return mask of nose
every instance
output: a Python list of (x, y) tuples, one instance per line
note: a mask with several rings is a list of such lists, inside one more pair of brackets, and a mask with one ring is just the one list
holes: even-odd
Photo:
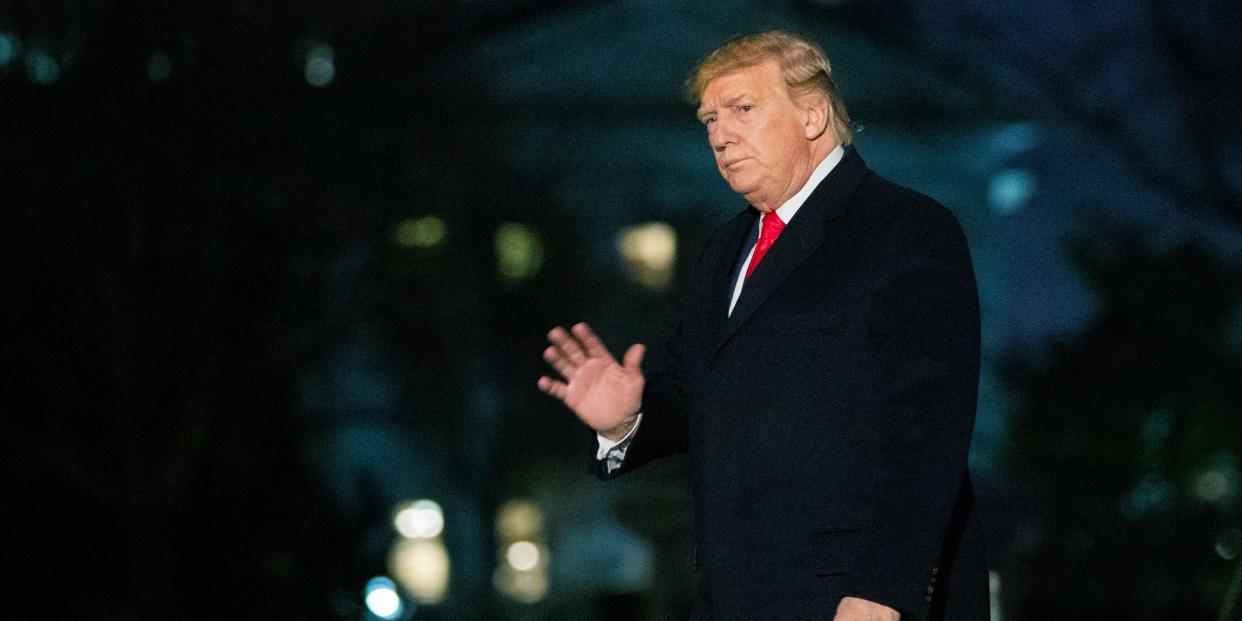
[(709, 128), (709, 142), (714, 152), (721, 153), (730, 145), (736, 144), (738, 136), (732, 123), (722, 115), (713, 122)]

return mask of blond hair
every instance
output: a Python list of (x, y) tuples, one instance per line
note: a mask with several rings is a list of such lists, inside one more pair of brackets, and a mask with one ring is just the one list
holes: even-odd
[(845, 105), (833, 80), (830, 63), (822, 49), (816, 44), (782, 31), (769, 31), (737, 38), (726, 42), (701, 61), (686, 81), (686, 97), (693, 104), (698, 104), (708, 83), (717, 78), (732, 72), (761, 64), (769, 60), (777, 60), (791, 99), (797, 99), (810, 93), (822, 92), (831, 104), (833, 130), (840, 145), (849, 145), (852, 140), (852, 127)]

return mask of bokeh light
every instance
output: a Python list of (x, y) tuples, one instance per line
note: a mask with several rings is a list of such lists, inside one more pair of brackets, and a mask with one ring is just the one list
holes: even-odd
[(1229, 529), (1221, 533), (1216, 542), (1215, 550), (1218, 556), (1227, 561), (1232, 561), (1238, 558), (1242, 553), (1242, 530), (1236, 529)]
[(1012, 157), (1033, 149), (1038, 143), (1039, 134), (1037, 125), (1030, 122), (1016, 122), (1007, 124), (996, 131), (993, 137), (993, 146), (1002, 152), (1005, 157)]
[(1034, 176), (1031, 172), (1021, 169), (1012, 169), (999, 172), (991, 179), (988, 190), (988, 204), (993, 211), (1000, 215), (1011, 215), (1016, 213), (1026, 206), (1036, 189), (1036, 181)]
[(505, 571), (506, 567), (495, 574), (494, 582), (497, 589), (513, 600), (526, 604), (533, 604), (542, 600), (547, 594), (549, 582), (546, 572), (516, 572), (511, 570)]
[(1161, 512), (1168, 509), (1174, 493), (1172, 485), (1155, 474), (1149, 474), (1138, 481), (1124, 497), (1120, 508), (1123, 516), (1131, 520), (1138, 520), (1150, 514)]
[(311, 86), (318, 88), (324, 88), (331, 84), (335, 78), (335, 51), (330, 45), (320, 42), (315, 42), (310, 45), (306, 55), (304, 69), (304, 77)]
[(18, 58), (20, 52), (20, 41), (15, 34), (5, 31), (0, 31), (0, 68), (6, 67)]
[(544, 247), (539, 235), (533, 227), (523, 224), (510, 222), (502, 224), (496, 231), (494, 240), (498, 271), (503, 277), (513, 280), (524, 280), (535, 276), (541, 267), (544, 259)]
[(369, 612), (379, 618), (388, 620), (400, 618), (404, 611), (404, 605), (393, 581), (386, 577), (380, 576), (371, 579), (366, 586), (364, 601)]
[(496, 521), (498, 537), (504, 541), (535, 540), (542, 538), (543, 522), (542, 511), (531, 501), (515, 499), (502, 504), (497, 513)]
[(617, 247), (626, 264), (628, 277), (643, 286), (655, 290), (664, 290), (671, 285), (677, 250), (677, 236), (672, 226), (662, 222), (652, 222), (625, 228), (618, 236)]
[(409, 218), (401, 221), (393, 230), (392, 239), (395, 244), (408, 248), (431, 248), (440, 244), (446, 236), (446, 228), (442, 220), (435, 216), (425, 216), (418, 218)]
[(61, 69), (55, 58), (46, 50), (39, 48), (32, 48), (26, 53), (25, 64), (26, 72), (29, 79), (34, 82), (45, 85), (50, 85), (56, 82), (60, 77)]
[(539, 563), (541, 555), (539, 549), (534, 543), (527, 541), (519, 541), (510, 545), (506, 552), (506, 559), (510, 566), (519, 571), (527, 571), (536, 567)]
[(400, 503), (394, 513), (393, 521), (394, 527), (404, 538), (432, 538), (440, 535), (444, 526), (444, 519), (442, 509), (436, 502), (426, 499)]
[(510, 599), (519, 603), (532, 604), (540, 601), (546, 596), (550, 583), (549, 574), (550, 556), (543, 542), (543, 515), (539, 507), (528, 500), (514, 499), (503, 503), (497, 511), (495, 527), (501, 560), (494, 571), (493, 582), (496, 589)]
[(388, 560), (388, 569), (413, 600), (421, 604), (435, 604), (441, 602), (447, 594), (450, 574), (450, 559), (443, 541), (437, 537), (433, 539), (402, 539), (395, 543), (390, 552)]

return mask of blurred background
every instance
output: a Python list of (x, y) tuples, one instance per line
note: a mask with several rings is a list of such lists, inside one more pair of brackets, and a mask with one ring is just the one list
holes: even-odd
[(971, 244), (983, 305), (984, 369), (971, 461), (989, 529), (994, 619), (1242, 619), (1242, 68), (1242, 4), (1223, 0), (994, 2), (791, 0), (694, 2), (523, 0), (0, 2), (0, 227), (5, 297), (3, 473), (5, 538), (2, 616), (14, 619), (679, 619), (693, 598), (685, 462), (671, 459), (605, 484), (585, 473), (591, 433), (535, 386), (548, 327), (588, 319), (614, 350), (664, 337), (680, 282), (710, 229), (745, 207), (719, 177), (680, 84), (696, 61), (728, 37), (770, 28), (792, 29), (824, 45), (857, 125), (858, 151), (879, 173), (937, 198), (960, 218)]

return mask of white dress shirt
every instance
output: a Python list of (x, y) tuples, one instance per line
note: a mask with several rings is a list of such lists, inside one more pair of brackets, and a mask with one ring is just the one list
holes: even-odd
[[(775, 215), (787, 225), (802, 206), (810, 195), (843, 158), (844, 150), (839, 144), (825, 159), (818, 164), (802, 188), (774, 211)], [(636, 422), (624, 438), (614, 442), (597, 433), (599, 447), (596, 458), (600, 460), (606, 460), (605, 466), (610, 473), (620, 466), (630, 443), (641, 423), (642, 413), (639, 413)], [(745, 281), (745, 274), (754, 255), (754, 245), (752, 245), (746, 259), (738, 273), (727, 313), (731, 314), (741, 294)]]

